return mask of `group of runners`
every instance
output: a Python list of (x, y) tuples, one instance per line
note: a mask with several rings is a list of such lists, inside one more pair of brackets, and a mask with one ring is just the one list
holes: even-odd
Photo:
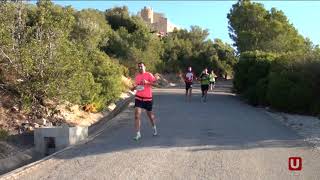
[[(142, 137), (140, 132), (141, 124), (141, 116), (142, 110), (145, 110), (151, 125), (152, 126), (153, 136), (157, 136), (158, 134), (155, 120), (155, 116), (152, 110), (153, 102), (152, 89), (152, 85), (156, 82), (156, 78), (151, 73), (146, 71), (145, 63), (141, 62), (138, 65), (139, 72), (136, 76), (134, 86), (131, 90), (136, 90), (135, 99), (135, 126), (136, 134), (133, 139), (137, 141)], [(198, 80), (200, 81), (202, 94), (201, 99), (202, 102), (206, 102), (207, 98), (207, 93), (209, 89), (209, 85), (211, 90), (213, 89), (215, 82), (216, 76), (212, 70), (209, 75), (207, 67), (205, 68), (198, 78), (196, 77), (192, 71), (192, 67), (189, 67), (187, 71), (184, 76), (185, 83), (186, 87), (186, 96), (187, 100), (191, 101), (192, 92), (192, 88), (194, 81)]]
[(192, 69), (192, 67), (188, 67), (188, 69), (184, 77), (185, 80), (186, 98), (189, 101), (191, 101), (192, 92), (193, 84), (195, 80), (199, 80), (200, 81), (202, 94), (201, 99), (202, 102), (206, 102), (207, 100), (207, 93), (210, 86), (210, 90), (213, 90), (215, 83), (215, 78), (217, 77), (212, 69), (210, 74), (208, 73), (208, 69), (206, 68), (203, 70), (199, 77), (196, 77), (193, 72)]

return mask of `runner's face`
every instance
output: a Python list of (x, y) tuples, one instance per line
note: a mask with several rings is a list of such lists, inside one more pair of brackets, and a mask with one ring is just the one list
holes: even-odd
[(145, 71), (145, 67), (144, 64), (138, 64), (138, 68), (140, 73), (143, 73)]
[(189, 66), (188, 71), (191, 72), (192, 70), (191, 66), (190, 68)]

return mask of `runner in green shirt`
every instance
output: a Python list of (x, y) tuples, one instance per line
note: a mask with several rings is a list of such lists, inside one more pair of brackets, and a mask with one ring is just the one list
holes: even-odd
[(206, 102), (208, 89), (209, 89), (210, 80), (210, 76), (209, 76), (207, 68), (206, 67), (200, 76), (201, 89), (202, 93), (201, 101), (204, 102)]
[(210, 90), (212, 91), (214, 87), (215, 83), (215, 79), (217, 76), (215, 74), (213, 70), (211, 70), (211, 72), (209, 76), (210, 76)]

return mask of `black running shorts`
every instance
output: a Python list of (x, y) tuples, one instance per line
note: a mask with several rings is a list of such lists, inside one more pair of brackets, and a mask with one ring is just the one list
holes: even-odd
[(185, 82), (186, 86), (187, 87), (185, 87), (187, 91), (189, 89), (192, 88), (192, 84), (194, 83), (191, 82)]
[(152, 111), (153, 101), (143, 101), (136, 99), (135, 100), (135, 107), (138, 107), (144, 109), (148, 111)]
[(203, 91), (207, 91), (209, 89), (209, 85), (201, 85), (201, 90)]

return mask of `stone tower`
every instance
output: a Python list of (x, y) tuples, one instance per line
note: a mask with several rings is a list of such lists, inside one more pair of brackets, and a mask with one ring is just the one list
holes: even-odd
[(149, 7), (144, 7), (141, 11), (141, 16), (143, 20), (151, 24), (154, 23), (153, 17), (154, 17), (153, 9)]
[(137, 15), (141, 17), (148, 25), (149, 23), (150, 28), (155, 32), (161, 36), (165, 35), (168, 33), (173, 31), (175, 27), (176, 28), (177, 28), (174, 24), (170, 23), (163, 13), (154, 12), (152, 8), (148, 7), (145, 6), (144, 8), (139, 11)]

